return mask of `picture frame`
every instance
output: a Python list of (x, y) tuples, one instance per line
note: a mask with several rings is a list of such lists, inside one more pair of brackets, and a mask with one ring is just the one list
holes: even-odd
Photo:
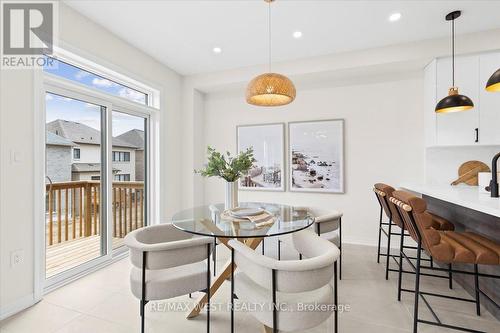
[(249, 147), (253, 147), (254, 151), (254, 156), (256, 160), (255, 167), (250, 170), (248, 175), (239, 180), (238, 184), (239, 190), (264, 191), (285, 191), (286, 176), (285, 157), (285, 123), (268, 123), (264, 124), (238, 125), (236, 128), (237, 154)]
[(297, 121), (288, 123), (288, 185), (289, 191), (294, 192), (337, 193), (345, 193), (344, 174), (344, 119), (330, 119), (326, 120)]

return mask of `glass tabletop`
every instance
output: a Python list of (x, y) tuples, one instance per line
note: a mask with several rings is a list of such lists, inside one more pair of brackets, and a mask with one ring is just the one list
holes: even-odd
[[(201, 235), (228, 238), (255, 238), (275, 236), (291, 233), (307, 228), (314, 223), (314, 218), (303, 210), (298, 210), (286, 205), (267, 203), (246, 202), (240, 203), (238, 208), (233, 211), (224, 211), (224, 204), (216, 204), (196, 207), (180, 211), (172, 217), (172, 224), (179, 229), (189, 233)], [(239, 216), (238, 211), (240, 214), (249, 213), (254, 216)]]

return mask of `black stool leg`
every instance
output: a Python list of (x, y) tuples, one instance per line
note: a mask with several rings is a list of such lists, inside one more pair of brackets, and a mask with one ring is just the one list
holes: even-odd
[(452, 272), (452, 264), (450, 264), (452, 263), (448, 264), (448, 269), (449, 275), (448, 273), (449, 277), (448, 279), (449, 281), (449, 289), (453, 289), (453, 285)]
[(401, 292), (403, 263), (403, 255), (402, 255), (404, 247), (404, 228), (401, 228), (400, 244), (399, 261), (398, 281), (398, 301), (401, 301)]
[(146, 252), (143, 252), (142, 261), (142, 270), (141, 297), (140, 306), (141, 326), (141, 333), (145, 333), (145, 310), (146, 300), (145, 295), (146, 289), (145, 277), (146, 271)]
[(234, 287), (234, 249), (231, 249), (231, 333), (234, 333)]
[(379, 226), (378, 240), (377, 255), (377, 263), (380, 263), (380, 253), (381, 238), (382, 222), (382, 206), (380, 209)]
[(217, 241), (215, 237), (214, 236), (214, 240), (213, 259), (213, 272), (214, 278), (216, 275), (216, 270), (217, 262), (216, 264), (217, 256)]
[(277, 324), (278, 326), (277, 309), (277, 300), (276, 296), (277, 292), (276, 283), (276, 270), (272, 269), (272, 289), (273, 315), (273, 333), (278, 333), (278, 329)]
[(421, 257), (421, 243), (419, 240), (417, 251), (417, 257), (416, 268), (415, 275), (416, 273), (415, 282), (415, 287), (414, 314), (414, 318), (413, 333), (417, 333), (418, 327), (418, 311), (420, 292), (420, 269), (421, 265), (420, 261)]
[(476, 308), (476, 312), (477, 316), (480, 316), (481, 315), (480, 308), (480, 293), (479, 284), (478, 269), (478, 265), (476, 264), (475, 263), (474, 268), (475, 276), (474, 274), (475, 284), (475, 290)]
[(335, 262), (334, 265), (334, 302), (335, 310), (334, 308), (335, 316), (335, 328), (334, 332), (337, 333), (338, 331), (338, 291), (337, 272), (337, 262)]
[(211, 267), (210, 260), (210, 249), (211, 245), (209, 242), (207, 245), (207, 287), (206, 291), (207, 297), (207, 333), (211, 332), (210, 331), (210, 312), (211, 300), (210, 302), (211, 296), (211, 278), (210, 265)]
[(392, 219), (389, 220), (388, 235), (387, 247), (386, 266), (386, 270), (385, 279), (388, 280), (389, 273), (390, 255), (390, 251), (392, 226)]
[(339, 221), (339, 248), (340, 252), (339, 261), (339, 280), (343, 279), (342, 278), (342, 218), (340, 218)]

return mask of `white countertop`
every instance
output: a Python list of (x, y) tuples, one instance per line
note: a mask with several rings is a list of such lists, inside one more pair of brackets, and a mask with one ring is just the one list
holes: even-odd
[(456, 186), (446, 185), (405, 184), (402, 184), (400, 188), (428, 196), (478, 211), (495, 216), (500, 218), (500, 198), (491, 198), (489, 194), (479, 193), (477, 186), (460, 185)]

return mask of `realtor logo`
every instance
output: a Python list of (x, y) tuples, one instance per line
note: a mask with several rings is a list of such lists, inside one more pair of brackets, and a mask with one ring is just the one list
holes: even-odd
[(44, 60), (43, 54), (52, 54), (54, 41), (55, 29), (57, 28), (55, 20), (55, 3), (48, 1), (46, 2), (2, 1), (1, 5), (2, 31), (2, 67), (7, 67), (12, 68), (40, 66)]
[(8, 55), (18, 55), (52, 53), (53, 37), (53, 3), (3, 3), (3, 54)]

